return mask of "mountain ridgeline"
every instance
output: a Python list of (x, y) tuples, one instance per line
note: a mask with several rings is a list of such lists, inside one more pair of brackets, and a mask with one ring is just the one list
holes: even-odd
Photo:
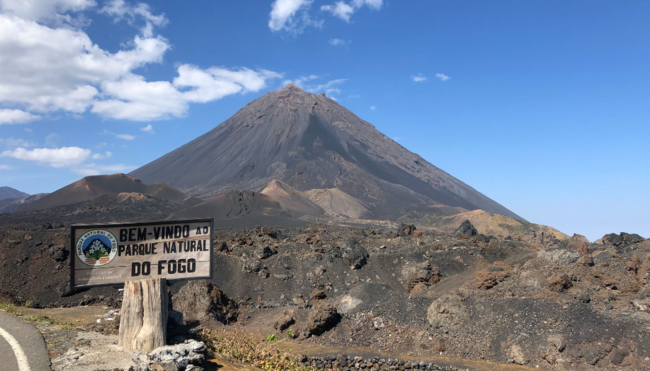
[(300, 211), (316, 216), (324, 213), (349, 217), (348, 210), (357, 218), (374, 219), (395, 219), (414, 210), (424, 213), (438, 214), (442, 210), (460, 212), (479, 209), (517, 219), (521, 217), (403, 147), (345, 108), (323, 94), (313, 95), (291, 84), (251, 102), (229, 119), (207, 133), (131, 173), (145, 183), (165, 183), (190, 195), (207, 200), (220, 194), (241, 190), (270, 192), (279, 189), (292, 204), (300, 204)]

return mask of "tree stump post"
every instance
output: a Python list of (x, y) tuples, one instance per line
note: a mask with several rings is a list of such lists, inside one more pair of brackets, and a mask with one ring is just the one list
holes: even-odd
[(119, 332), (119, 345), (131, 350), (150, 352), (158, 347), (166, 345), (166, 335), (168, 312), (167, 284), (165, 279), (147, 279), (149, 280), (131, 281), (125, 282)]

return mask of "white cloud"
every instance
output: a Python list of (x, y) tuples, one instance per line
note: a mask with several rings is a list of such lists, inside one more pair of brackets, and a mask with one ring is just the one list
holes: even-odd
[(192, 65), (185, 64), (178, 67), (178, 76), (171, 82), (163, 81), (147, 82), (142, 76), (134, 75), (129, 75), (118, 81), (107, 81), (102, 86), (103, 92), (111, 98), (94, 103), (91, 111), (107, 118), (120, 119), (127, 119), (135, 121), (150, 121), (185, 116), (189, 107), (189, 103), (204, 103), (222, 98), (228, 95), (258, 91), (267, 86), (267, 81), (272, 79), (281, 78), (281, 74), (266, 70), (253, 70), (246, 68), (231, 70), (219, 67), (214, 67), (202, 69)]
[(271, 30), (275, 32), (284, 30), (292, 33), (295, 35), (302, 33), (307, 26), (322, 27), (323, 21), (315, 21), (311, 19), (308, 12), (314, 0), (275, 0), (272, 6), (268, 25)]
[[(279, 77), (277, 73), (264, 70), (209, 68), (204, 70), (185, 64), (178, 68), (178, 76), (175, 81), (148, 81), (133, 71), (149, 64), (162, 62), (165, 54), (171, 46), (168, 40), (154, 33), (155, 27), (163, 27), (168, 21), (163, 14), (154, 14), (146, 4), (131, 5), (123, 0), (111, 0), (99, 11), (119, 21), (123, 20), (140, 28), (140, 32), (114, 52), (109, 52), (93, 42), (83, 29), (80, 22), (72, 22), (70, 16), (83, 17), (83, 11), (96, 7), (93, 0), (0, 0), (0, 99), (0, 121), (8, 121), (9, 107), (25, 113), (11, 112), (12, 121), (35, 119), (39, 113), (61, 111), (75, 115), (90, 111), (107, 118), (141, 121), (148, 121), (186, 116), (190, 103), (201, 103), (222, 98), (230, 94), (257, 91), (265, 86), (267, 80)], [(190, 71), (210, 78), (184, 85), (183, 80)]]
[(324, 5), (320, 7), (321, 11), (326, 11), (330, 13), (334, 16), (339, 18), (347, 22), (350, 22), (351, 17), (354, 13), (365, 5), (375, 10), (380, 10), (383, 5), (383, 0), (353, 0), (349, 3), (342, 1), (338, 1), (332, 5)]
[(72, 166), (80, 164), (91, 156), (91, 150), (77, 147), (64, 147), (56, 149), (39, 148), (30, 150), (21, 147), (14, 150), (8, 150), (0, 153), (0, 157), (8, 157), (28, 161), (33, 161), (43, 165), (59, 168)]
[(91, 41), (87, 34), (82, 31), (68, 28), (53, 28), (0, 13), (0, 55), (11, 55), (11, 58), (0, 58), (0, 68), (3, 72), (0, 76), (0, 103), (25, 106), (29, 111), (46, 112), (60, 110), (76, 113), (83, 113), (99, 93), (97, 87), (104, 81), (117, 79), (146, 64), (161, 62), (164, 54), (170, 46), (163, 37), (149, 38), (135, 37), (130, 44), (131, 48), (112, 54), (103, 50)]
[(376, 10), (380, 10), (383, 5), (383, 0), (353, 0), (352, 2), (355, 7), (359, 8), (364, 5), (366, 5)]
[(450, 79), (450, 77), (444, 74), (440, 73), (436, 74), (437, 79), (438, 78), (442, 81), (446, 81)]
[(342, 1), (338, 1), (333, 5), (325, 5), (321, 6), (321, 10), (330, 12), (331, 14), (348, 22), (350, 21), (350, 18), (356, 9)]
[(293, 84), (299, 87), (304, 88), (306, 82), (317, 79), (320, 77), (316, 75), (310, 75), (308, 76), (302, 76), (296, 79), (292, 80), (284, 80), (283, 84), (285, 85), (289, 84)]
[[(128, 134), (123, 134), (115, 133), (111, 131), (105, 129), (101, 132), (97, 134), (102, 135), (110, 135), (115, 137), (119, 139), (130, 141), (134, 140), (136, 138), (134, 135)], [(102, 148), (100, 147), (98, 146), (98, 148)]]
[(109, 151), (108, 151), (103, 154), (101, 153), (94, 153), (91, 158), (95, 160), (108, 158), (112, 157), (112, 153)]
[(51, 133), (45, 137), (45, 144), (50, 147), (54, 147), (56, 146), (58, 141), (61, 137), (61, 136), (55, 133)]
[(13, 148), (22, 147), (26, 148), (35, 146), (35, 143), (23, 139), (17, 138), (10, 137), (6, 138), (0, 138), (0, 144), (2, 147), (9, 148)]
[(131, 141), (135, 139), (136, 137), (132, 135), (128, 134), (116, 134), (115, 136), (120, 139), (127, 140), (127, 141)]
[(0, 170), (7, 170), (12, 169), (12, 167), (8, 165), (4, 165), (0, 164)]
[(90, 163), (71, 169), (71, 171), (79, 175), (88, 176), (104, 174), (123, 173), (127, 173), (137, 168), (137, 166), (127, 165), (122, 164), (110, 165), (98, 165), (94, 163)]
[(349, 45), (351, 42), (351, 40), (348, 40), (348, 41), (336, 38), (334, 38), (329, 40), (329, 44), (335, 46), (342, 46)]
[(40, 117), (24, 111), (17, 109), (0, 109), (0, 125), (5, 124), (25, 124), (30, 122), (36, 120), (40, 119)]
[(153, 26), (164, 27), (168, 22), (168, 21), (164, 14), (158, 15), (154, 15), (151, 13), (149, 5), (144, 3), (138, 3), (135, 7), (128, 4), (123, 0), (111, 0), (99, 11), (115, 18), (115, 22), (126, 19), (128, 23), (133, 25), (139, 17), (145, 21), (145, 25), (141, 29), (144, 37), (153, 37)]
[[(337, 94), (341, 94), (341, 89), (337, 87), (347, 81), (349, 79), (339, 79), (331, 80), (327, 82), (320, 84), (315, 84), (311, 81), (321, 78), (316, 75), (310, 75), (308, 76), (302, 76), (294, 80), (284, 80), (285, 85), (289, 84), (293, 84), (309, 92), (314, 93), (319, 93), (323, 92), (328, 95)], [(331, 98), (335, 100), (332, 96)]]
[(421, 73), (417, 75), (412, 75), (411, 78), (414, 82), (423, 82), (427, 80), (427, 78), (423, 75)]
[(23, 19), (31, 21), (44, 21), (65, 20), (65, 13), (72, 12), (78, 12), (95, 6), (97, 4), (92, 0), (2, 0), (0, 3), (0, 9), (3, 13), (10, 14)]
[(143, 132), (149, 133), (151, 134), (155, 134), (155, 132), (152, 125), (150, 124), (146, 126), (141, 128), (140, 130)]
[(8, 150), (0, 153), (0, 157), (8, 157), (20, 160), (34, 162), (40, 165), (48, 166), (56, 168), (67, 168), (74, 173), (82, 175), (94, 175), (121, 172), (127, 172), (137, 168), (135, 166), (119, 164), (113, 165), (98, 165), (95, 163), (84, 163), (89, 159), (97, 160), (106, 159), (112, 157), (112, 152), (98, 153), (93, 154), (90, 149), (85, 149), (77, 147), (63, 147), (50, 149), (46, 148), (41, 148), (30, 150), (23, 148), (18, 148), (14, 150)]
[(371, 108), (369, 109), (373, 111), (376, 110), (377, 107), (373, 105), (374, 106), (369, 107)]
[(325, 83), (312, 88), (313, 93), (314, 92), (324, 92), (329, 95), (330, 94), (340, 94), (341, 90), (335, 86), (341, 85), (349, 79), (334, 79), (336, 80), (331, 80)]

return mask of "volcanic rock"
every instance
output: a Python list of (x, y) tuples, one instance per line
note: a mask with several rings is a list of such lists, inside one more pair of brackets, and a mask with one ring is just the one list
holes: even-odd
[(179, 292), (172, 297), (173, 309), (184, 314), (185, 320), (195, 320), (204, 321), (215, 320), (225, 324), (237, 320), (237, 304), (225, 295), (217, 286), (210, 282), (205, 280), (197, 280), (189, 282), (179, 290)]
[(292, 310), (285, 310), (281, 316), (279, 316), (274, 325), (274, 328), (280, 331), (283, 331), (288, 328), (295, 323), (294, 316), (294, 311)]
[(340, 314), (337, 312), (336, 308), (326, 303), (323, 303), (310, 312), (306, 328), (307, 333), (313, 335), (320, 335), (336, 326), (339, 322), (341, 318)]
[(552, 291), (559, 292), (563, 292), (567, 290), (573, 286), (570, 277), (565, 274), (557, 274), (552, 276), (549, 280), (549, 287)]
[(567, 266), (572, 264), (576, 262), (580, 258), (580, 254), (578, 252), (565, 249), (551, 249), (549, 250), (543, 250), (538, 252), (539, 257), (550, 261), (558, 265)]
[(341, 245), (341, 249), (343, 253), (343, 259), (351, 269), (359, 269), (367, 263), (368, 253), (364, 247), (359, 244), (358, 240), (351, 238)]
[(478, 234), (478, 232), (476, 229), (469, 220), (465, 220), (458, 228), (454, 233), (454, 235), (459, 234), (467, 236), (474, 236)]
[(464, 322), (469, 320), (469, 312), (458, 295), (452, 294), (446, 294), (434, 301), (427, 310), (427, 320), (435, 328), (448, 329), (461, 324)]

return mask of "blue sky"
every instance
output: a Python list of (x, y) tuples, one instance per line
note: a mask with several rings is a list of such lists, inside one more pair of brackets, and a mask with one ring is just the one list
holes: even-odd
[(231, 2), (207, 0), (142, 2), (87, 0), (0, 0), (0, 183), (30, 193), (51, 192), (88, 174), (127, 172), (161, 156), (221, 123), (250, 101), (291, 81), (314, 93), (323, 91), (406, 147), (532, 222), (551, 225), (566, 233), (581, 233), (594, 240), (609, 232), (636, 232), (650, 238), (650, 1), (486, 1), (290, 0)]

